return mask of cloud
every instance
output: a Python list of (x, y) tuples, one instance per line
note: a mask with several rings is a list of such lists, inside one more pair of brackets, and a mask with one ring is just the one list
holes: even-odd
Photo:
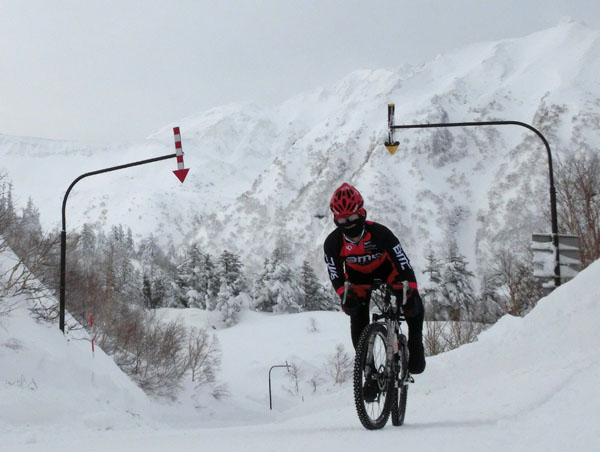
[(0, 27), (0, 133), (107, 142), (142, 138), (168, 123), (211, 107), (234, 101), (252, 101), (263, 104), (278, 103), (301, 91), (328, 84), (355, 69), (399, 66), (406, 63), (418, 64), (449, 50), (472, 42), (520, 36), (554, 25), (566, 14), (600, 28), (600, 6), (586, 1), (526, 1), (508, 0), (500, 2), (424, 0), (417, 2), (407, 0), (355, 1), (205, 1), (180, 0), (176, 2), (127, 0), (100, 2), (79, 2), (66, 0), (15, 2), (1, 0)]

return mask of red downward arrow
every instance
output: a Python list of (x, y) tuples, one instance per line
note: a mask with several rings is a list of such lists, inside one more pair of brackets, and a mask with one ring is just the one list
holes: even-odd
[(188, 173), (189, 169), (188, 167), (188, 169), (184, 169), (176, 170), (173, 171), (174, 173), (181, 182), (183, 183)]

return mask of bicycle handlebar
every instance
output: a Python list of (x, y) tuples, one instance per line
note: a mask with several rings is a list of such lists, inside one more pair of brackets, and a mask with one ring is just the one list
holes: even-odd
[[(372, 290), (377, 289), (385, 285), (392, 287), (383, 280), (376, 279), (370, 284), (352, 284), (347, 279), (344, 283), (345, 288), (343, 297), (342, 304), (345, 304), (347, 295), (348, 289), (351, 285), (355, 287), (360, 288), (367, 290)], [(402, 300), (402, 306), (406, 305), (407, 298), (407, 294), (409, 286), (409, 281), (405, 280), (400, 283), (402, 286), (403, 299)]]

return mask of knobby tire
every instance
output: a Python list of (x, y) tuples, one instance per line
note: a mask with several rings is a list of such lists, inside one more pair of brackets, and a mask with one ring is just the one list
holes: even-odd
[[(359, 419), (365, 428), (371, 430), (383, 428), (387, 422), (393, 404), (397, 399), (394, 395), (397, 391), (395, 385), (394, 378), (383, 378), (384, 372), (382, 366), (385, 367), (385, 346), (387, 339), (386, 327), (379, 323), (372, 323), (366, 327), (361, 335), (357, 349), (354, 366), (354, 400)], [(374, 402), (365, 401), (363, 394), (363, 388), (365, 381), (365, 370), (372, 361), (379, 370), (380, 381), (383, 388)], [(383, 347), (383, 356), (381, 356), (381, 347)], [(370, 343), (374, 346), (369, 347)], [(371, 348), (371, 357), (369, 355)]]

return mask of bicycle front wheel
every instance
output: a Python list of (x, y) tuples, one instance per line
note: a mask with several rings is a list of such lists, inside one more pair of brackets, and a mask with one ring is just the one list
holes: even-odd
[(408, 371), (408, 363), (407, 350), (405, 346), (401, 346), (399, 350), (398, 355), (400, 368), (398, 373), (400, 377), (399, 388), (394, 390), (394, 398), (391, 409), (391, 414), (392, 424), (395, 426), (400, 426), (404, 423), (407, 401), (408, 383), (407, 385)]
[(357, 349), (354, 367), (354, 396), (356, 409), (359, 419), (364, 427), (370, 430), (379, 429), (385, 426), (389, 417), (391, 406), (395, 399), (394, 395), (396, 391), (394, 377), (386, 374), (386, 350), (387, 334), (386, 327), (382, 324), (375, 323), (367, 326), (361, 336)]

